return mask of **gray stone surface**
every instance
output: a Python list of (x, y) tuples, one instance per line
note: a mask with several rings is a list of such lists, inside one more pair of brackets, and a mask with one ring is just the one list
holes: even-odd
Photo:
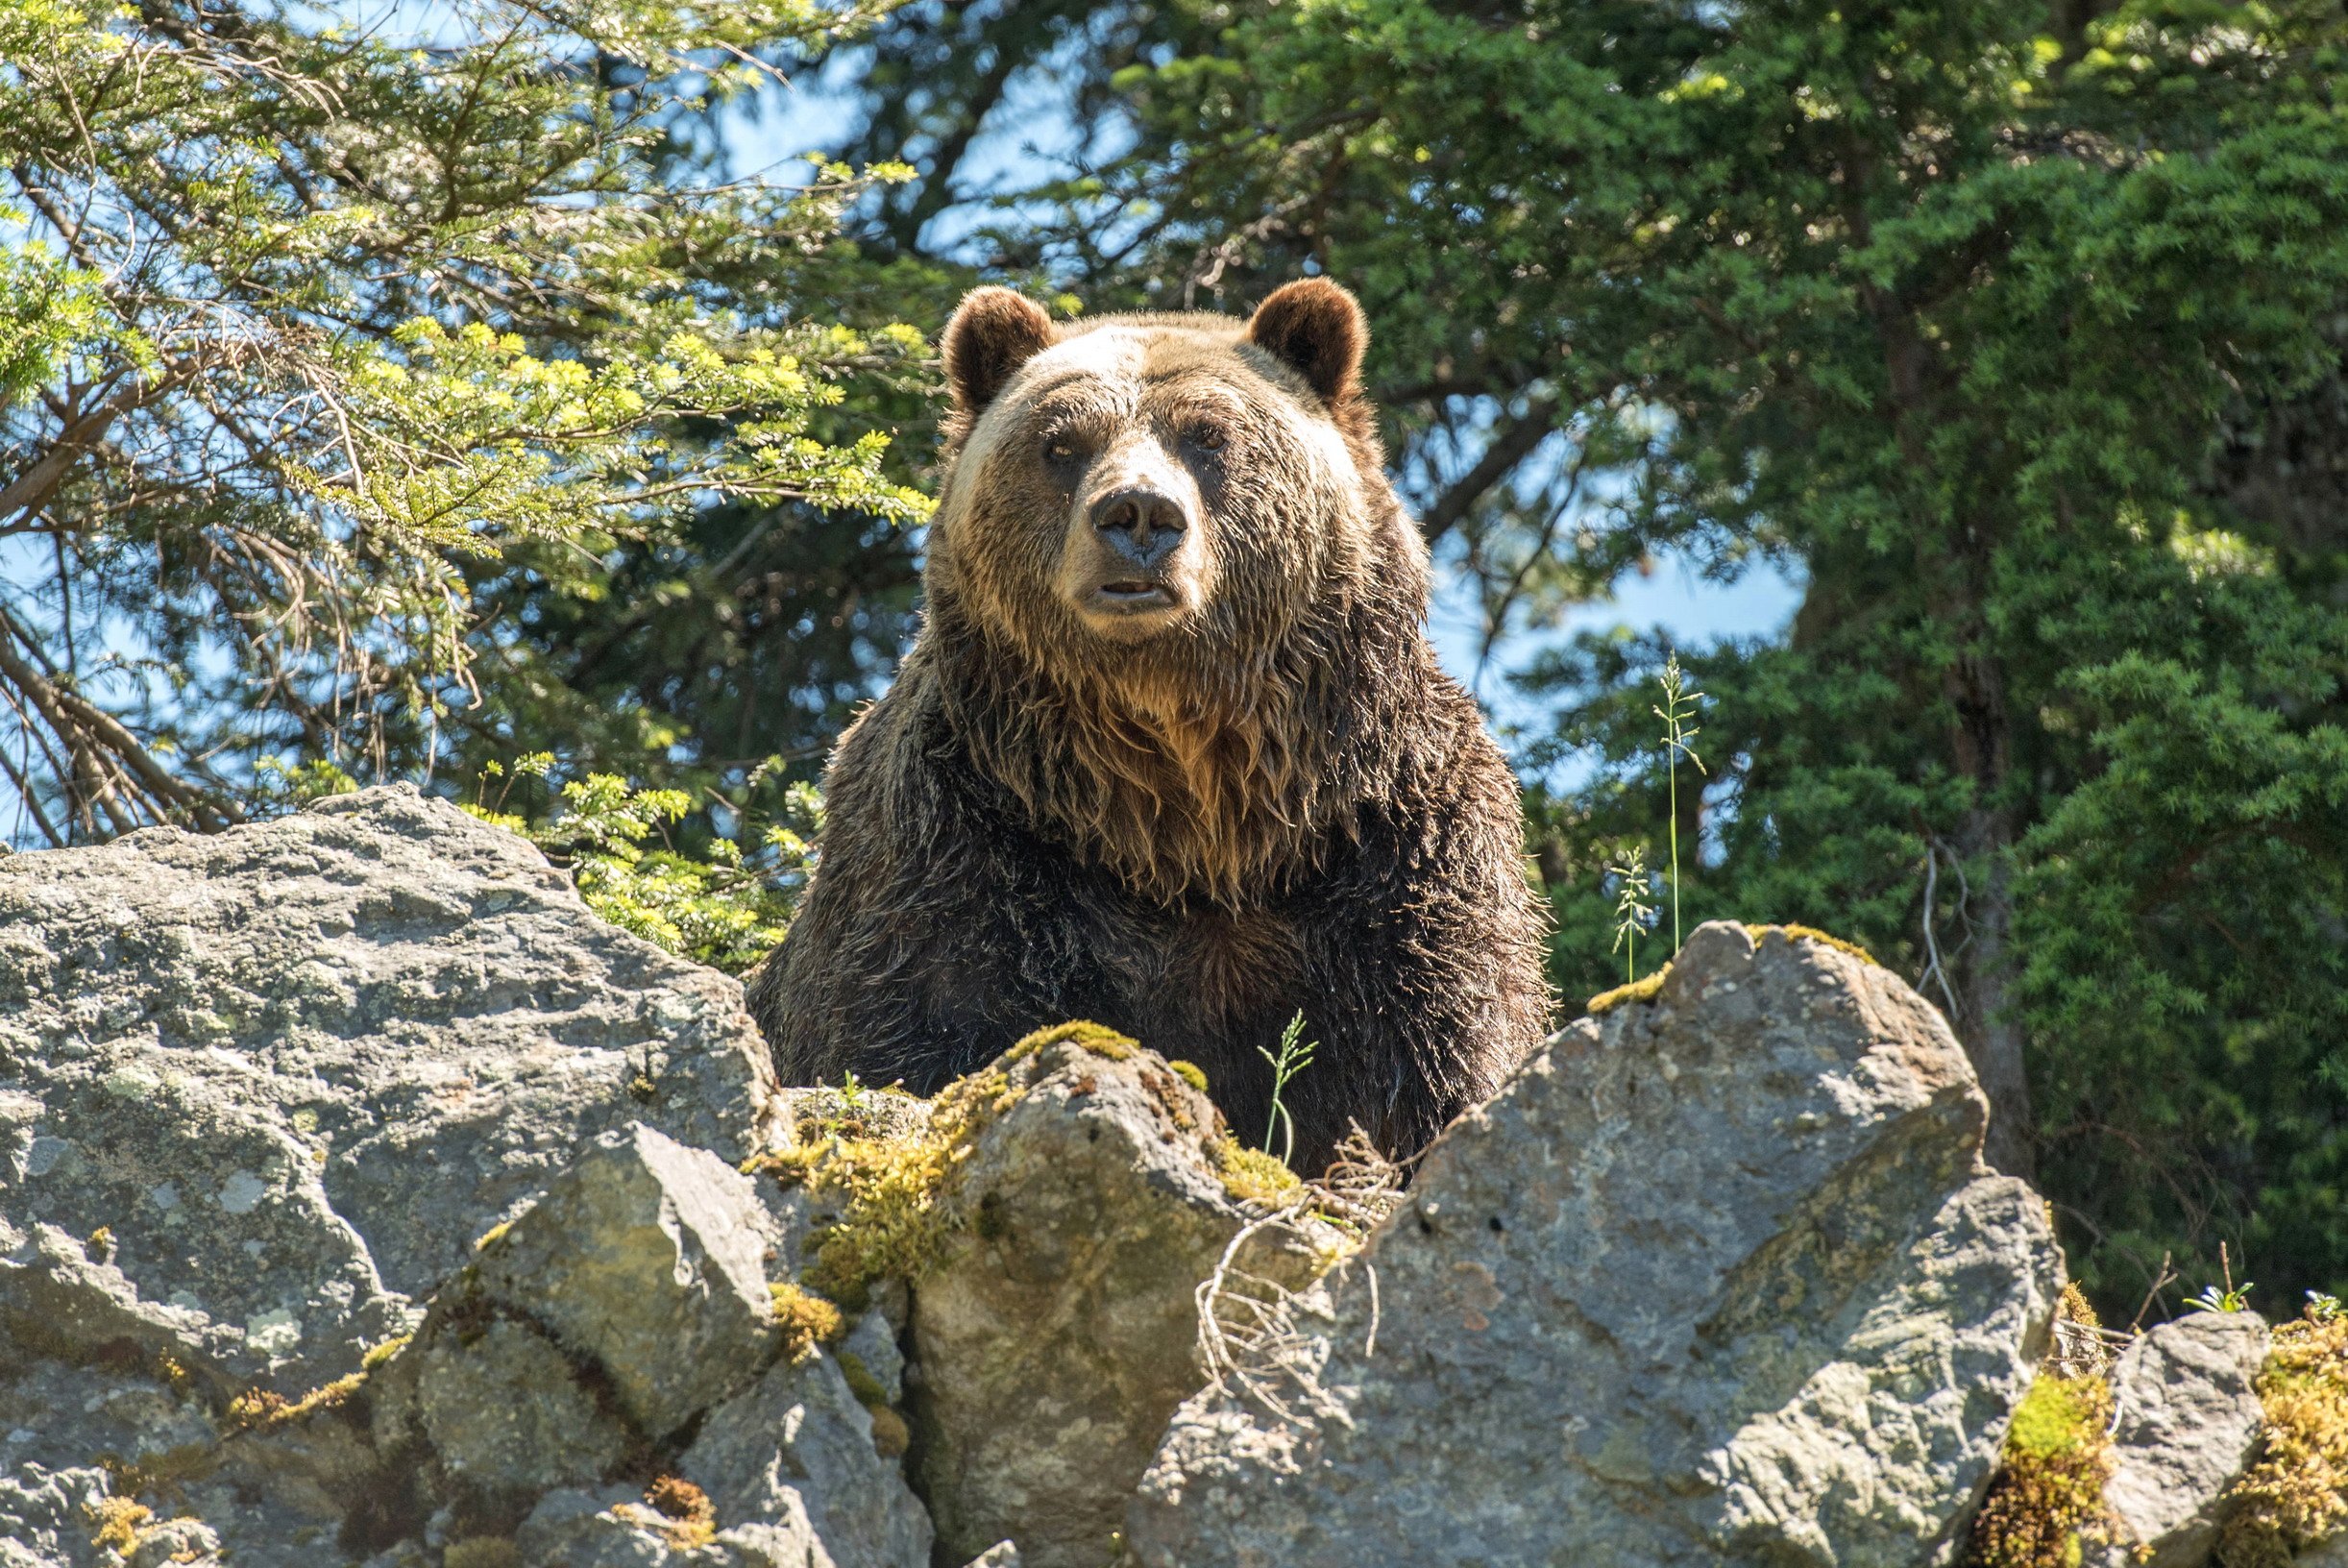
[[(749, 1391), (709, 1412), (677, 1472), (705, 1490), (722, 1532), (746, 1530), (770, 1541), (762, 1550), (777, 1553), (772, 1541), (806, 1537), (837, 1568), (928, 1568), (933, 1533), (928, 1516), (904, 1482), (896, 1461), (880, 1458), (875, 1452), (870, 1415), (855, 1399), (832, 1356), (811, 1349), (796, 1360), (777, 1363)], [(773, 1556), (796, 1568), (801, 1558)]]
[(2110, 1559), (2156, 1568), (2192, 1568), (2208, 1559), (2219, 1531), (2218, 1501), (2254, 1459), (2263, 1421), (2256, 1381), (2270, 1349), (2269, 1330), (2256, 1312), (2195, 1312), (2148, 1331), (2124, 1351), (2110, 1373), (2117, 1409), (2113, 1443), (2116, 1467), (2104, 1495), (2124, 1542)]
[[(599, 1481), (630, 1453), (632, 1433), (600, 1409), (571, 1360), (554, 1342), (525, 1320), (492, 1320), (475, 1337), (459, 1333), (432, 1333), (413, 1353), (413, 1403), (404, 1405), (380, 1386), (374, 1395), (378, 1433), (404, 1433), (393, 1424), (410, 1415), (440, 1463), (455, 1478), (485, 1488), (535, 1491)], [(397, 1386), (396, 1373), (381, 1382)]]
[(1174, 1418), (1130, 1512), (1129, 1540), (1150, 1567), (1579, 1564), (1908, 1565), (1933, 1555), (1982, 1483), (2048, 1332), (2060, 1266), (2040, 1199), (1977, 1162), (1986, 1111), (1961, 1049), (1939, 1016), (1891, 973), (1824, 943), (1717, 922), (1694, 933), (1657, 993), (1570, 1028), (1437, 1141), (1403, 1206), (1326, 1285), (1316, 1380), (1335, 1414), (1291, 1421), (1218, 1388), (1201, 1393)]
[(875, 1310), (864, 1313), (840, 1346), (842, 1354), (852, 1356), (875, 1379), (891, 1407), (903, 1404), (905, 1360), (897, 1342), (897, 1331), (883, 1311)]
[(1204, 1379), (1195, 1358), (1196, 1288), (1248, 1215), (1225, 1191), (1214, 1168), (1221, 1123), (1210, 1101), (1145, 1050), (1118, 1060), (1065, 1041), (1004, 1064), (1013, 1102), (978, 1134), (961, 1178), (961, 1199), (977, 1213), (971, 1232), (943, 1265), (915, 1284), (911, 1327), (919, 1380), (910, 1390), (920, 1465), (917, 1482), (930, 1506), (943, 1550), (959, 1561), (1013, 1537), (1030, 1568), (1099, 1568), (1168, 1416)]
[(102, 1469), (89, 1468), (51, 1471), (37, 1464), (26, 1464), (0, 1478), (0, 1568), (81, 1568), (97, 1560), (91, 1543), (90, 1511), (110, 1494), (108, 1479)]
[(480, 1245), (477, 1283), (484, 1299), (526, 1314), (572, 1353), (599, 1364), (625, 1411), (648, 1438), (665, 1439), (697, 1412), (746, 1385), (769, 1358), (776, 1335), (767, 1260), (779, 1257), (779, 1239), (759, 1204), (752, 1180), (704, 1150), (689, 1148), (637, 1122), (599, 1137), (533, 1206)]
[[(156, 829), (99, 848), (8, 856), (0, 876), (0, 1568), (125, 1568), (89, 1543), (109, 1484), (99, 1456), (160, 1478), (138, 1492), (154, 1508), (133, 1556), (287, 1568), (367, 1560), (380, 1568), (435, 1568), (464, 1496), (523, 1513), (546, 1487), (557, 1498), (616, 1485), (651, 1523), (579, 1530), (613, 1559), (922, 1568), (927, 1524), (829, 1360), (824, 1393), (768, 1410), (764, 1462), (789, 1484), (758, 1491), (758, 1436), (722, 1412), (760, 1394), (774, 1349), (768, 1284), (798, 1254), (805, 1207), (734, 1171), (801, 1097), (778, 1093), (736, 984), (601, 923), (526, 842), (407, 790), (389, 788), (209, 839)], [(704, 1542), (642, 1509), (642, 1467), (673, 1461), (704, 1409), (699, 1438), (731, 1431), (732, 1510)], [(291, 1402), (356, 1372), (366, 1348), (415, 1332), (400, 1355), (293, 1418), (231, 1419), (230, 1400), (255, 1388)]]
[(2348, 1534), (2337, 1534), (2298, 1554), (2293, 1559), (2294, 1568), (2348, 1568)]
[[(637, 1119), (734, 1161), (753, 1152), (770, 1111), (770, 1066), (733, 982), (600, 922), (527, 842), (401, 786), (330, 799), (293, 817), (208, 838), (157, 827), (98, 847), (19, 854), (0, 860), (0, 1306), (84, 1346), (124, 1338), (176, 1355), (200, 1376), (293, 1394), (354, 1369), (363, 1349), (411, 1325), (414, 1299), (466, 1261), (472, 1239), (520, 1208), (588, 1139)], [(86, 1245), (103, 1229), (112, 1241), (100, 1259)]]
[(1005, 1540), (970, 1560), (964, 1568), (1020, 1568), (1021, 1556), (1015, 1542)]

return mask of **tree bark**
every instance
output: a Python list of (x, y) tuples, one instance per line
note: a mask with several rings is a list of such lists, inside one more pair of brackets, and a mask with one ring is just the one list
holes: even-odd
[(2013, 823), (2001, 798), (2011, 764), (2010, 730), (2001, 670), (1995, 658), (1976, 648), (1961, 656), (1947, 675), (1947, 693), (1958, 714), (1951, 747), (1959, 771), (1974, 782), (1975, 797), (1960, 827), (1959, 853), (1984, 869), (1979, 893), (1968, 911), (1973, 937), (1957, 983), (1963, 1017), (1952, 1019), (1991, 1106), (1983, 1159), (2003, 1173), (2027, 1178), (2035, 1174), (2035, 1126), (2024, 1062), (2025, 1041), (2007, 992), (2013, 904), (2010, 885)]

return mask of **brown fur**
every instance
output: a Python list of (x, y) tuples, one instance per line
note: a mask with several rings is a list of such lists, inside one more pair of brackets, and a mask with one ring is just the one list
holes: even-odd
[(1421, 631), (1428, 591), (1426, 551), (1388, 485), (1356, 374), (1366, 332), (1350, 295), (1319, 280), (1280, 290), (1248, 325), (1210, 316), (1130, 316), (1054, 327), (1033, 304), (997, 288), (968, 298), (943, 339), (958, 405), (948, 427), (947, 476), (930, 538), (925, 623), (893, 687), (844, 736), (826, 778), (832, 815), (819, 872), (790, 936), (754, 984), (752, 1001), (787, 1083), (856, 1073), (928, 1092), (1042, 1023), (1091, 1017), (1206, 1069), (1216, 1100), (1250, 1138), (1268, 1113), (1269, 1069), (1257, 1053), (1301, 1010), (1320, 1056), (1288, 1091), (1303, 1166), (1314, 1169), (1353, 1119), (1404, 1154), (1497, 1084), (1547, 1027), (1540, 917), (1522, 873), (1516, 785), (1470, 699), (1437, 669)]

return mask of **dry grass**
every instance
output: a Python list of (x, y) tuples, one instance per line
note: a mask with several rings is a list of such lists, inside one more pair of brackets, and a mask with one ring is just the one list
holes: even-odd
[[(1245, 1265), (1267, 1251), (1305, 1251), (1321, 1255), (1321, 1273), (1355, 1251), (1399, 1201), (1402, 1171), (1380, 1153), (1357, 1124), (1319, 1183), (1304, 1183), (1274, 1161), (1290, 1185), (1279, 1188), (1279, 1199), (1234, 1236), (1198, 1292), (1200, 1353), (1213, 1385), (1242, 1391), (1278, 1418), (1307, 1428), (1325, 1418), (1343, 1418), (1342, 1409), (1318, 1382), (1328, 1344), (1297, 1322), (1298, 1294), (1285, 1285)], [(1365, 1270), (1373, 1311), (1366, 1348), (1373, 1354), (1378, 1325), (1376, 1273)]]

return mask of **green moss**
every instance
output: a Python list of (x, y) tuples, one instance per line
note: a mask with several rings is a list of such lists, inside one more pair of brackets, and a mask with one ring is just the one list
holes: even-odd
[(2229, 1493), (2216, 1557), (2223, 1568), (2284, 1568), (2305, 1549), (2337, 1534), (2348, 1522), (2348, 1316), (2318, 1303), (2297, 1320), (2275, 1328), (2270, 1355), (2258, 1382), (2266, 1429), (2258, 1458)]
[(151, 1509), (125, 1497), (107, 1497), (86, 1506), (85, 1513), (96, 1530), (89, 1542), (92, 1546), (103, 1550), (110, 1549), (127, 1558), (137, 1550), (142, 1529), (153, 1517)]
[(868, 1409), (875, 1452), (881, 1458), (890, 1459), (900, 1458), (909, 1450), (911, 1441), (910, 1428), (898, 1412), (884, 1406)]
[(1871, 965), (1882, 967), (1866, 948), (1859, 944), (1816, 928), (1798, 924), (1747, 924), (1746, 929), (1757, 943), (1773, 931), (1780, 932), (1790, 940), (1799, 938), (1817, 942), (1856, 957)]
[(859, 1403), (868, 1408), (885, 1407), (890, 1403), (885, 1387), (855, 1353), (843, 1351), (836, 1358), (846, 1383)]
[(1053, 1044), (1072, 1043), (1112, 1061), (1129, 1060), (1139, 1046), (1137, 1041), (1104, 1026), (1086, 1020), (1076, 1020), (1036, 1031), (1017, 1041), (1007, 1054), (1011, 1061), (1023, 1060)]
[(361, 1363), (362, 1371), (373, 1372), (387, 1362), (408, 1343), (411, 1335), (398, 1335), (371, 1347), (363, 1354)]
[(1215, 1147), (1216, 1173), (1227, 1194), (1239, 1201), (1273, 1207), (1293, 1195), (1303, 1185), (1301, 1179), (1276, 1157), (1265, 1151), (1248, 1148), (1227, 1135)]
[(495, 1536), (477, 1536), (452, 1543), (445, 1549), (442, 1568), (521, 1568), (523, 1560), (517, 1542), (511, 1538)]
[(2035, 1380), (2014, 1416), (1997, 1470), (1972, 1525), (1964, 1561), (1968, 1568), (2076, 1568), (2089, 1547), (2112, 1539), (2102, 1495), (2115, 1465), (2108, 1427), (2112, 1409), (2112, 1390), (2099, 1377), (2065, 1378), (2043, 1373)]
[(817, 1343), (836, 1343), (845, 1333), (844, 1319), (838, 1307), (824, 1297), (789, 1283), (778, 1283), (769, 1286), (777, 1323), (781, 1332), (784, 1356), (795, 1360)]
[(1587, 1014), (1596, 1017), (1631, 1002), (1650, 1002), (1657, 994), (1671, 969), (1671, 965), (1667, 963), (1653, 973), (1593, 997), (1587, 1003)]
[(1203, 1093), (1209, 1092), (1210, 1089), (1208, 1077), (1201, 1068), (1188, 1061), (1175, 1060), (1167, 1063), (1168, 1068), (1195, 1090)]
[(941, 1091), (924, 1124), (899, 1138), (868, 1138), (838, 1135), (766, 1156), (756, 1168), (839, 1206), (841, 1221), (823, 1233), (806, 1281), (815, 1290), (853, 1311), (861, 1310), (872, 1282), (884, 1278), (916, 1279), (937, 1263), (951, 1238), (968, 1229), (969, 1215), (959, 1195), (959, 1173), (978, 1131), (1017, 1099), (1008, 1074), (997, 1066), (970, 1075)]
[(333, 1381), (291, 1402), (267, 1390), (253, 1389), (231, 1400), (223, 1423), (232, 1432), (264, 1433), (301, 1422), (319, 1412), (344, 1404), (363, 1387), (368, 1374), (360, 1372)]

